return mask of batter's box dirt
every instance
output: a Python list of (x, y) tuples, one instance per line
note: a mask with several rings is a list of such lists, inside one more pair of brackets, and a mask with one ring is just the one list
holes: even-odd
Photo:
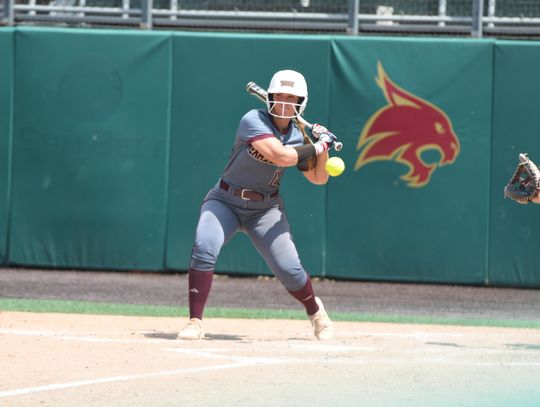
[(540, 330), (500, 328), (336, 322), (336, 339), (328, 341), (316, 341), (308, 321), (272, 320), (206, 319), (205, 326), (208, 336), (205, 340), (185, 341), (175, 339), (175, 334), (187, 321), (176, 318), (106, 316), (2, 312), (0, 316), (0, 362), (4, 374), (0, 386), (0, 405), (5, 406), (182, 406), (406, 406), (505, 406), (538, 407), (540, 398)]

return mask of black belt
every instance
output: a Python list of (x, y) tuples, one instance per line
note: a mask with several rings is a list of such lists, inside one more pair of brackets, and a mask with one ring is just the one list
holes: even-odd
[[(235, 188), (224, 181), (222, 179), (220, 182), (220, 188), (226, 191), (229, 191), (229, 189), (232, 189), (232, 194), (241, 198), (245, 200), (252, 200), (256, 201), (264, 199), (266, 195), (262, 193), (253, 190), (245, 189)], [(269, 198), (274, 198), (279, 194), (279, 190), (277, 190), (269, 194)]]

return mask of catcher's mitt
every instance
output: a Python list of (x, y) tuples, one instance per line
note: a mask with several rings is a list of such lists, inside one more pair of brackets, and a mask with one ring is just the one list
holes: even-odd
[(521, 204), (526, 204), (534, 197), (535, 197), (540, 189), (540, 172), (536, 165), (528, 158), (526, 154), (521, 153), (519, 156), (519, 163), (512, 177), (504, 189), (504, 196)]

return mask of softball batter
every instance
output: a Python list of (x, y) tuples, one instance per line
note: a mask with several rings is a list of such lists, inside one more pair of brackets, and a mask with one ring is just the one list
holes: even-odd
[[(322, 185), (328, 182), (328, 175), (324, 167), (328, 157), (328, 150), (336, 140), (335, 136), (322, 126), (314, 125), (312, 132), (318, 142), (305, 144), (302, 130), (291, 120), (304, 112), (308, 99), (307, 84), (302, 74), (291, 70), (283, 70), (274, 74), (268, 88), (267, 109), (255, 109), (248, 112), (240, 120), (230, 159), (220, 179), (203, 200), (193, 246), (189, 271), (189, 300), (190, 320), (186, 327), (178, 333), (178, 339), (199, 339), (204, 337), (202, 320), (204, 309), (211, 287), (215, 265), (221, 249), (238, 230), (247, 234), (274, 274), (293, 297), (303, 304), (314, 328), (315, 336), (319, 339), (329, 339), (333, 337), (333, 327), (321, 300), (315, 296), (308, 273), (304, 269), (291, 236), (289, 224), (279, 189), (281, 178), (286, 168), (297, 166), (312, 184)], [(307, 165), (315, 156), (317, 160), (314, 166)]]

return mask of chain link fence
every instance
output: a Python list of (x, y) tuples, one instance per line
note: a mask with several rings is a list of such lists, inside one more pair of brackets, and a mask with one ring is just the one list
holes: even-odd
[(0, 22), (5, 25), (33, 24), (37, 25), (110, 26), (215, 31), (287, 32), (294, 33), (405, 34), (483, 36), (507, 36), (540, 37), (540, 0), (292, 0), (71, 0), (0, 0)]

